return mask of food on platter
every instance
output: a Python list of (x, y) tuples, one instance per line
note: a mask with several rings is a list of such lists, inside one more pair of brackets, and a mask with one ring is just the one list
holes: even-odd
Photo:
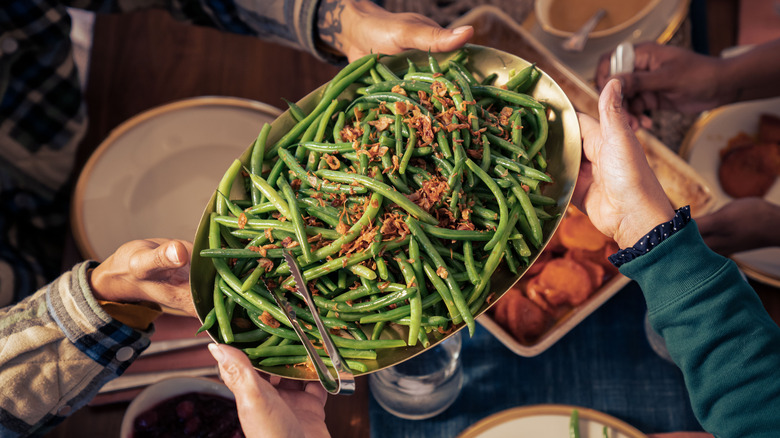
[[(296, 258), (326, 326), (350, 369), (360, 375), (397, 360), (381, 360), (386, 351), (417, 347), (427, 348), (463, 326), (473, 333), (475, 320), (502, 291), (492, 289), (498, 274), (522, 275), (548, 240), (573, 187), (573, 178), (552, 178), (579, 160), (580, 144), (570, 144), (569, 164), (561, 164), (563, 110), (532, 96), (543, 73), (531, 64), (523, 63), (496, 86), (496, 71), (473, 70), (468, 48), (443, 59), (414, 52), (412, 58), (368, 56), (348, 66), (317, 92), (318, 102), (291, 106), (283, 116), (297, 120), (278, 132), (272, 132), (277, 123), (264, 126), (250, 151), (228, 168), (200, 225), (207, 238), (196, 236), (194, 270), (204, 258), (217, 273), (206, 281), (208, 294), (192, 290), (205, 330), (223, 342), (239, 344), (261, 370), (309, 369), (307, 356), (284, 313), (274, 304), (272, 293), (285, 294), (315, 345), (321, 344), (310, 313), (298, 293), (283, 254), (288, 251)], [(572, 132), (580, 142), (577, 124), (566, 125)], [(567, 188), (558, 190), (563, 179)]]
[(767, 114), (761, 114), (759, 122), (758, 135), (753, 136), (741, 131), (729, 140), (727, 145), (720, 153), (720, 165), (718, 171), (718, 178), (722, 188), (730, 196), (734, 198), (751, 197), (763, 197), (774, 184), (780, 172), (780, 117)]
[(606, 258), (618, 249), (615, 243), (596, 229), (585, 215), (573, 206), (569, 206), (556, 234), (552, 238), (547, 247), (524, 277), (497, 302), (491, 310), (493, 319), (510, 333), (515, 339), (524, 344), (530, 344), (552, 327), (554, 323), (575, 307), (580, 305), (603, 285), (617, 274), (617, 270)]

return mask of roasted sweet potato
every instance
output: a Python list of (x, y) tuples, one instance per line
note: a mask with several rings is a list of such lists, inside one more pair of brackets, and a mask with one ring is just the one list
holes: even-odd
[(495, 320), (511, 333), (513, 337), (522, 343), (528, 344), (536, 339), (548, 329), (552, 321), (551, 317), (540, 308), (533, 302), (524, 296), (522, 292), (518, 289), (512, 289), (505, 294), (496, 304), (496, 310), (494, 314)]
[(544, 296), (549, 303), (554, 306), (559, 306), (565, 304), (576, 306), (585, 301), (591, 293), (595, 290), (591, 281), (591, 277), (587, 269), (575, 261), (567, 258), (556, 258), (547, 263), (539, 275), (539, 281), (544, 288)]
[(558, 234), (563, 245), (569, 249), (581, 249), (591, 251), (595, 251), (601, 249), (609, 239), (597, 229), (593, 225), (587, 216), (577, 210), (572, 208), (567, 212), (567, 216), (561, 223), (558, 230)]
[(565, 257), (575, 261), (584, 267), (590, 276), (592, 287), (595, 291), (604, 282), (605, 270), (601, 263), (594, 261), (582, 255), (584, 252), (569, 251)]
[(748, 146), (742, 146), (726, 150), (722, 157), (718, 172), (719, 179), (721, 186), (726, 193), (734, 198), (749, 197), (763, 197), (772, 186), (776, 180), (780, 166), (780, 144), (761, 143)]

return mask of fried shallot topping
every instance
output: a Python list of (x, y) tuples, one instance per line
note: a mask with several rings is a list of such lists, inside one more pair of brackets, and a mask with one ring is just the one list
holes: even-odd
[(392, 87), (391, 92), (399, 94), (405, 96), (407, 96), (407, 93), (405, 89), (399, 85), (396, 85)]
[(438, 176), (434, 176), (428, 180), (423, 181), (422, 187), (410, 195), (406, 197), (429, 213), (433, 207), (440, 202), (447, 191), (449, 187), (447, 181), (442, 177)]
[(386, 130), (390, 125), (394, 124), (394, 119), (386, 116), (382, 116), (378, 120), (370, 121), (369, 120), (368, 124), (376, 128), (380, 132)]
[(264, 324), (273, 328), (278, 328), (280, 325), (279, 321), (278, 321), (266, 311), (262, 311), (264, 312), (259, 316), (259, 320)]
[(363, 134), (363, 129), (359, 126), (345, 126), (340, 132), (342, 140), (346, 142), (353, 142), (358, 141), (362, 138)]
[(382, 225), (380, 229), (383, 241), (399, 240), (404, 238), (411, 233), (403, 218), (400, 214), (392, 212), (385, 212), (381, 219)]
[(430, 117), (421, 113), (416, 107), (413, 111), (412, 116), (406, 120), (406, 123), (417, 131), (418, 138), (420, 141), (419, 145), (420, 147), (431, 144), (434, 140), (434, 133)]

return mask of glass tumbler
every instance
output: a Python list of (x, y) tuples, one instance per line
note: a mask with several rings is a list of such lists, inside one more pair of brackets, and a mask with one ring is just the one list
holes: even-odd
[(400, 364), (374, 373), (369, 376), (369, 384), (372, 394), (376, 400), (385, 410), (398, 417), (413, 420), (430, 418), (444, 411), (458, 398), (463, 382), (463, 375), (460, 357), (461, 347), (461, 336), (460, 331), (431, 349)]

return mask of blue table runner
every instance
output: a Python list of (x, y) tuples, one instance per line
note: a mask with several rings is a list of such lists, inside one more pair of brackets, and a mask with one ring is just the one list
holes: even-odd
[(479, 324), (475, 335), (470, 338), (464, 330), (462, 357), (464, 369), (464, 386), (458, 399), (446, 412), (427, 420), (404, 420), (389, 414), (371, 397), (370, 404), (371, 437), (455, 437), (471, 425), (492, 414), (514, 407), (548, 403), (577, 405), (598, 410), (625, 421), (645, 433), (656, 433), (678, 431), (702, 431), (701, 427), (693, 415), (681, 372), (676, 366), (659, 357), (648, 344), (644, 329), (646, 305), (640, 289), (634, 281), (624, 288), (550, 348), (536, 357), (527, 358), (516, 355)]

